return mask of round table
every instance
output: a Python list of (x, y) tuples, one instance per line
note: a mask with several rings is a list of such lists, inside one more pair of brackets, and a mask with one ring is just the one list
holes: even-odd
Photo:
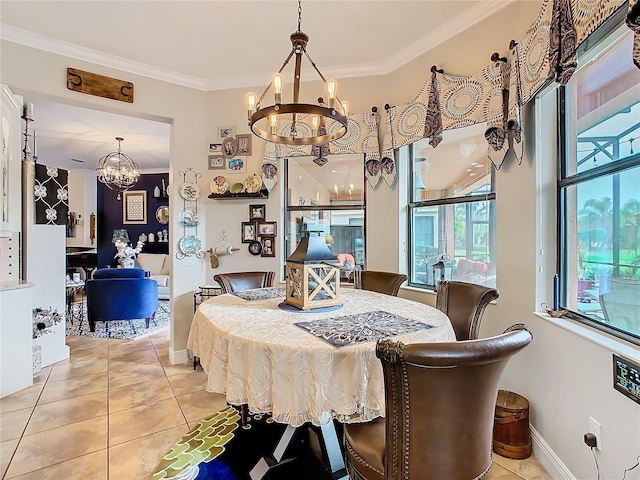
[[(415, 343), (455, 341), (455, 334), (447, 316), (435, 308), (417, 302), (365, 290), (341, 289), (342, 308), (331, 311), (289, 311), (278, 306), (284, 301), (284, 287), (273, 287), (217, 296), (200, 304), (194, 316), (187, 345), (199, 358), (204, 371), (208, 374), (207, 391), (225, 394), (228, 402), (233, 405), (248, 404), (250, 411), (271, 413), (275, 421), (296, 427), (308, 422), (322, 426), (334, 418), (342, 422), (363, 422), (384, 415), (384, 383), (381, 364), (375, 353), (375, 340), (338, 347), (294, 324), (329, 319), (333, 322), (342, 322), (339, 318), (380, 311), (399, 316), (402, 320), (423, 322), (432, 327), (392, 337), (405, 343)], [(240, 296), (265, 298), (246, 300)]]

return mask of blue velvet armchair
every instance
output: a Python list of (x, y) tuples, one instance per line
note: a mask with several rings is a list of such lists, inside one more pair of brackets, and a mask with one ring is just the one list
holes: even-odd
[(158, 285), (156, 281), (145, 276), (145, 270), (133, 268), (104, 268), (94, 272), (93, 279), (87, 281), (85, 287), (87, 302), (88, 319), (91, 332), (95, 331), (95, 321), (146, 319), (147, 328), (158, 306)]

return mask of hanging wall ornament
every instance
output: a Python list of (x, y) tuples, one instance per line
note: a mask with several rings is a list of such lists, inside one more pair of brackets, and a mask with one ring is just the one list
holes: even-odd
[(626, 19), (626, 24), (634, 33), (634, 40), (632, 56), (634, 64), (640, 69), (640, 0), (629, 0), (629, 7)]
[[(314, 144), (311, 149), (311, 155), (314, 157), (312, 161), (320, 167), (324, 166), (328, 161), (327, 157), (330, 153), (329, 143)], [(323, 123), (318, 129), (318, 135), (323, 136), (327, 134), (326, 129)]]
[(384, 157), (381, 162), (381, 174), (382, 178), (390, 189), (394, 187), (397, 176), (397, 170), (395, 160), (391, 157)]
[(54, 167), (49, 167), (42, 164), (35, 164), (35, 185), (34, 189), (36, 214), (36, 224), (59, 225), (66, 225), (68, 220), (68, 171)]
[[(432, 66), (431, 83), (431, 87), (429, 91), (427, 111), (424, 127), (423, 138), (429, 138), (429, 144), (435, 149), (442, 140), (442, 120), (438, 88), (438, 84), (436, 76), (437, 70), (435, 66)], [(441, 69), (439, 72), (444, 73)]]
[(365, 177), (370, 186), (375, 190), (378, 186), (381, 180), (381, 167), (379, 159), (369, 159), (365, 161)]
[(487, 151), (487, 155), (498, 170), (501, 167), (508, 151), (507, 131), (505, 113), (505, 97), (504, 93), (508, 85), (509, 66), (506, 63), (506, 58), (501, 58), (498, 53), (494, 53), (491, 58), (493, 63), (490, 67), (492, 75), (492, 89), (488, 109), (486, 113), (487, 128), (484, 135), (488, 143)]
[(509, 102), (507, 120), (507, 129), (511, 136), (511, 147), (519, 164), (523, 163), (522, 162), (524, 146), (522, 129), (521, 108), (521, 91), (519, 50), (518, 45), (512, 40), (510, 45), (513, 55), (509, 80)]
[(262, 182), (265, 187), (270, 193), (275, 186), (277, 182), (277, 144), (270, 142), (266, 142), (265, 145), (262, 169)]
[(549, 66), (550, 70), (549, 75), (555, 75), (555, 81), (565, 86), (575, 71), (577, 65), (576, 56), (576, 35), (568, 0), (553, 0), (552, 15), (549, 36)]

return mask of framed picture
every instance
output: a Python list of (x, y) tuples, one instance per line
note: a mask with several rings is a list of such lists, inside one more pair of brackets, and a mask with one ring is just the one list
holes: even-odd
[(265, 204), (256, 204), (252, 205), (249, 205), (249, 216), (251, 221), (266, 220), (266, 208)]
[(257, 231), (255, 222), (242, 222), (241, 233), (241, 239), (242, 243), (249, 243), (257, 241)]
[(252, 156), (252, 134), (240, 134), (236, 136), (237, 148), (237, 155), (241, 155)]
[(146, 190), (141, 190), (137, 191), (126, 191), (122, 192), (123, 196), (123, 224), (147, 224), (147, 194)]
[(245, 159), (241, 158), (234, 158), (232, 159), (228, 159), (227, 162), (227, 170), (232, 171), (230, 172), (237, 173), (246, 172), (246, 163)]
[(261, 257), (275, 257), (275, 238), (271, 236), (262, 236), (261, 239), (262, 246)]
[(211, 154), (217, 154), (222, 153), (222, 143), (209, 143), (208, 146), (208, 153)]
[(224, 139), (222, 143), (222, 151), (223, 155), (227, 158), (231, 158), (236, 155), (237, 151), (237, 144), (235, 138), (231, 137)]
[(226, 138), (233, 137), (231, 138), (235, 137), (236, 129), (236, 127), (219, 127), (218, 130), (218, 139), (222, 141)]
[(224, 170), (226, 166), (226, 160), (224, 156), (222, 155), (209, 155), (208, 158), (208, 166), (209, 170), (216, 170), (220, 169)]
[(262, 243), (259, 241), (253, 241), (249, 243), (248, 248), (249, 253), (255, 256), (256, 255), (260, 255), (262, 251)]
[(277, 237), (277, 222), (268, 222), (262, 221), (258, 223), (258, 236), (268, 236)]

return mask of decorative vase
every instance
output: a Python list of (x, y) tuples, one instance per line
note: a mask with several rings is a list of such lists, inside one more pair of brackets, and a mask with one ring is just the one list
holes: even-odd
[(40, 345), (32, 345), (32, 369), (33, 377), (36, 377), (40, 372), (41, 368), (42, 354)]
[(134, 258), (130, 257), (123, 259), (121, 264), (122, 266), (122, 268), (134, 268), (135, 266), (135, 262)]

